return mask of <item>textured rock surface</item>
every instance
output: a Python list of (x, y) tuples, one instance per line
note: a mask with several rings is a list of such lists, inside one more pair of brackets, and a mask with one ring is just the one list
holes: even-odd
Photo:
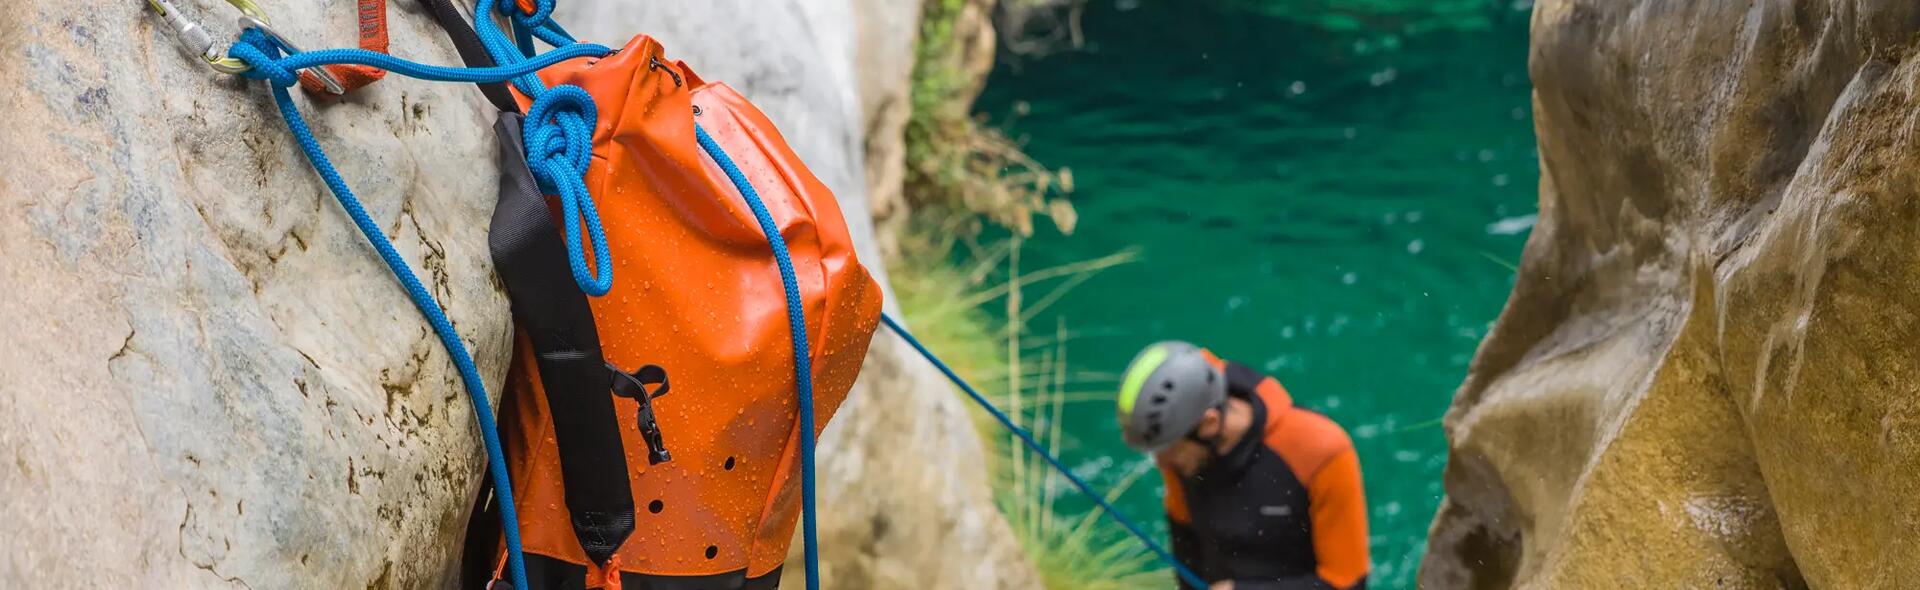
[(882, 252), (892, 256), (898, 248), (893, 239), (903, 229), (907, 219), (903, 186), (906, 176), (906, 128), (913, 111), (911, 80), (917, 56), (916, 46), (922, 13), (920, 0), (856, 0), (858, 27), (858, 74), (863, 118), (865, 122), (865, 164), (869, 207), (876, 225), (876, 235)]
[(1531, 64), (1542, 169), (1540, 221), (1529, 240), (1511, 301), (1471, 367), (1445, 423), (1453, 453), (1421, 580), (1430, 588), (1898, 588), (1920, 576), (1920, 503), (1920, 368), (1912, 350), (1920, 338), (1920, 232), (1920, 5), (1908, 0), (1541, 0), (1534, 8)]
[[(1000, 0), (855, 0), (861, 6), (861, 84), (867, 125), (866, 162), (872, 215), (883, 254), (898, 255), (897, 237), (910, 229), (914, 203), (906, 193), (907, 169), (907, 128), (916, 108), (968, 116), (992, 69), (998, 40), (992, 16)], [(950, 20), (943, 28), (951, 47), (929, 51), (916, 45), (922, 17), (944, 3)], [(916, 67), (935, 72), (947, 72), (957, 80), (958, 87), (948, 88), (923, 81), (918, 89), (910, 83)], [(915, 97), (913, 92), (930, 92), (928, 96)], [(930, 63), (916, 64), (916, 60), (925, 58)], [(940, 116), (921, 113), (933, 119)]]
[[(262, 85), (219, 77), (178, 46), (140, 2), (82, 3), (35, 0), (16, 5), (0, 24), (0, 75), (12, 80), (0, 97), (0, 312), (11, 338), (0, 351), (0, 515), (10, 526), (0, 545), (0, 587), (285, 588), (435, 587), (453, 563), (466, 500), (478, 486), (480, 453), (467, 400), (438, 342), (298, 153)], [(484, 241), (493, 192), (492, 141), (485, 105), (472, 87), (408, 82), (376, 85), (348, 102), (309, 109), (312, 123), (374, 216), (442, 301), (497, 384), (509, 335), (506, 302), (494, 287)], [(269, 8), (290, 36), (310, 46), (351, 44), (353, 11), (338, 3), (276, 2)], [(441, 33), (402, 2), (394, 9), (394, 51), (442, 63), (457, 60)], [(182, 2), (221, 36), (233, 35), (234, 10), (217, 1)]]
[[(876, 335), (860, 381), (821, 439), (819, 472), (823, 585), (833, 588), (1027, 588), (1037, 586), (1031, 567), (994, 504), (985, 478), (984, 449), (962, 404), (939, 374), (890, 333)], [(892, 103), (904, 105), (919, 3), (884, 0), (765, 2), (758, 0), (718, 0), (706, 3), (634, 3), (617, 0), (576, 1), (562, 6), (561, 17), (580, 36), (613, 45), (641, 30), (662, 40), (672, 58), (685, 60), (706, 79), (723, 81), (739, 90), (776, 121), (784, 137), (838, 196), (869, 268), (885, 281), (877, 244), (867, 215), (869, 190), (898, 192), (899, 176), (868, 175), (863, 147), (872, 145), (874, 135), (899, 134), (906, 114), (879, 115)], [(796, 538), (784, 585), (803, 588)], [(866, 129), (878, 116), (892, 131)]]
[[(13, 334), (0, 356), (0, 513), (12, 528), (0, 543), (0, 587), (305, 588), (446, 588), (482, 462), (470, 408), (445, 353), (293, 146), (262, 85), (216, 76), (181, 49), (139, 2), (102, 5), (29, 0), (0, 21), (0, 74), (14, 80), (0, 94), (0, 298), (0, 320)], [(956, 399), (891, 338), (880, 337), (861, 385), (823, 440), (822, 488), (828, 581), (836, 587), (1029, 587), (1030, 571), (987, 497), (978, 440)], [(307, 105), (311, 123), (377, 220), (446, 305), (491, 383), (499, 383), (508, 343), (507, 306), (492, 277), (484, 234), (494, 195), (490, 108), (470, 86), (387, 79), (338, 104)], [(871, 266), (880, 267), (865, 215), (862, 90), (869, 82), (903, 97), (906, 80), (858, 73), (859, 39), (882, 37), (910, 56), (911, 31), (856, 36), (859, 27), (911, 25), (918, 7), (860, 0), (859, 8), (892, 20), (857, 20), (854, 1), (638, 3), (609, 0), (564, 1), (562, 19), (590, 38), (620, 43), (633, 31), (651, 31), (711, 79), (727, 80), (761, 104), (840, 198)], [(352, 45), (353, 13), (337, 3), (281, 2), (268, 6), (281, 30), (307, 47)], [(411, 1), (391, 6), (393, 52), (434, 63), (458, 63), (445, 38)], [(233, 34), (233, 10), (214, 0), (175, 0), (224, 39)]]

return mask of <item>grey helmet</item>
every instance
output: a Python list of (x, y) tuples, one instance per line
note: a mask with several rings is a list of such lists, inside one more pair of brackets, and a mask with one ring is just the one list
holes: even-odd
[(1162, 450), (1188, 435), (1202, 420), (1206, 411), (1226, 404), (1226, 380), (1197, 346), (1182, 341), (1164, 341), (1148, 346), (1134, 358), (1125, 372), (1117, 401), (1118, 416), (1125, 443), (1133, 449), (1150, 453)]

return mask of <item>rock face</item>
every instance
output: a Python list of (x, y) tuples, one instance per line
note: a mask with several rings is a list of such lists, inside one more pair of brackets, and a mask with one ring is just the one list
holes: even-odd
[[(13, 81), (0, 96), (0, 303), (0, 321), (14, 336), (0, 351), (0, 513), (12, 529), (0, 542), (0, 587), (305, 588), (450, 588), (466, 516), (484, 461), (466, 396), (439, 343), (294, 147), (262, 84), (217, 76), (180, 48), (140, 2), (107, 5), (29, 0), (0, 22), (0, 74)], [(1032, 576), (981, 482), (981, 448), (956, 399), (885, 336), (876, 338), (866, 375), (822, 442), (822, 507), (828, 581), (838, 588), (911, 586), (928, 579), (958, 587), (1024, 587)], [(507, 303), (493, 277), (484, 239), (495, 191), (490, 107), (471, 86), (388, 78), (342, 101), (302, 102), (313, 127), (369, 210), (446, 307), (492, 385), (502, 380), (510, 335)], [(618, 43), (637, 30), (655, 34), (710, 79), (726, 80), (758, 102), (840, 197), (870, 267), (881, 268), (866, 217), (861, 91), (856, 9), (902, 11), (877, 1), (660, 3), (564, 1), (561, 18), (586, 37)], [(356, 23), (349, 5), (289, 0), (268, 5), (277, 27), (305, 47), (351, 46)], [(459, 63), (446, 38), (412, 2), (391, 5), (392, 52), (430, 63)], [(235, 13), (221, 1), (175, 0), (219, 38), (231, 39)]]
[(1541, 0), (1534, 8), (1531, 65), (1542, 170), (1540, 221), (1529, 240), (1511, 301), (1475, 359), (1445, 423), (1453, 451), (1446, 477), (1447, 498), (1434, 523), (1420, 585), (1430, 588), (1896, 588), (1920, 575), (1920, 503), (1920, 371), (1913, 350), (1920, 337), (1920, 232), (1920, 5), (1908, 0)]
[(868, 203), (881, 251), (890, 256), (898, 252), (893, 238), (903, 231), (907, 220), (904, 187), (906, 176), (906, 129), (914, 107), (911, 94), (911, 80), (917, 57), (916, 46), (922, 13), (920, 1), (878, 0), (857, 0), (859, 83), (865, 127), (865, 166)]
[[(907, 195), (907, 129), (916, 109), (931, 111), (949, 110), (959, 116), (970, 116), (973, 103), (984, 88), (993, 65), (997, 47), (996, 31), (992, 17), (1000, 0), (856, 0), (860, 6), (860, 78), (867, 124), (866, 161), (871, 211), (881, 251), (888, 256), (900, 254), (897, 237), (910, 230), (915, 202)], [(920, 20), (930, 13), (950, 13), (943, 29), (951, 46), (930, 50), (917, 46), (919, 30), (929, 25)], [(941, 89), (911, 87), (916, 68), (948, 72), (959, 82), (958, 87)], [(915, 63), (922, 58), (931, 63)], [(929, 95), (913, 96), (916, 91)]]
[[(0, 358), (0, 513), (14, 531), (0, 542), (0, 587), (290, 588), (438, 587), (457, 557), (467, 501), (478, 488), (481, 462), (473, 415), (444, 350), (298, 152), (262, 84), (217, 76), (179, 46), (142, 3), (95, 4), (32, 0), (0, 22), (0, 74), (18, 82), (0, 91), (0, 253), (0, 321), (12, 335)], [(449, 311), (493, 384), (501, 379), (510, 332), (506, 301), (494, 284), (484, 236), (495, 189), (489, 109), (472, 86), (402, 82), (377, 84), (345, 102), (307, 108), (313, 127), (385, 231)], [(355, 18), (348, 5), (277, 1), (268, 8), (295, 41), (312, 47), (352, 44)], [(458, 62), (445, 37), (422, 15), (394, 10), (393, 51), (432, 62)], [(220, 37), (233, 36), (235, 11), (219, 2), (181, 2)]]

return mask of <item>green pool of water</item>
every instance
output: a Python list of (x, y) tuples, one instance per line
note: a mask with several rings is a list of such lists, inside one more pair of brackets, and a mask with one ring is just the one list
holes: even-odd
[[(1526, 7), (1451, 1), (1448, 19), (1420, 18), (1384, 11), (1362, 16), (1297, 8), (1330, 2), (1260, 2), (1256, 0), (1091, 0), (1084, 22), (1085, 48), (1042, 58), (1003, 58), (976, 109), (1025, 142), (1028, 152), (1044, 163), (1073, 169), (1080, 223), (1072, 237), (1044, 227), (1025, 244), (1022, 266), (1032, 269), (1141, 247), (1144, 260), (1099, 274), (1032, 321), (1050, 330), (1060, 316), (1078, 336), (1068, 344), (1069, 361), (1079, 369), (1117, 373), (1143, 343), (1169, 338), (1188, 339), (1280, 378), (1301, 404), (1328, 414), (1349, 429), (1360, 452), (1370, 507), (1374, 588), (1411, 588), (1430, 520), (1442, 494), (1445, 443), (1437, 422), (1512, 285), (1512, 270), (1534, 216), (1537, 176), (1526, 69)], [(1121, 445), (1110, 405), (1071, 404), (1064, 421), (1067, 462), (1109, 485), (1146, 460)], [(1123, 497), (1122, 508), (1162, 529), (1158, 479), (1147, 479)], [(1113, 386), (1088, 382), (1080, 390)]]

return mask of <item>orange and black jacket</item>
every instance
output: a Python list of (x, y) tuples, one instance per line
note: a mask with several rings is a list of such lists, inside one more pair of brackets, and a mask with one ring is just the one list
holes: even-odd
[(1327, 417), (1295, 406), (1278, 381), (1241, 364), (1219, 360), (1209, 353), (1208, 358), (1227, 376), (1229, 395), (1251, 404), (1254, 428), (1228, 451), (1191, 478), (1181, 479), (1170, 469), (1162, 469), (1167, 491), (1165, 500), (1173, 549), (1177, 557), (1209, 582), (1232, 580), (1236, 590), (1364, 589), (1369, 566), (1366, 509), (1358, 460), (1347, 433)]

